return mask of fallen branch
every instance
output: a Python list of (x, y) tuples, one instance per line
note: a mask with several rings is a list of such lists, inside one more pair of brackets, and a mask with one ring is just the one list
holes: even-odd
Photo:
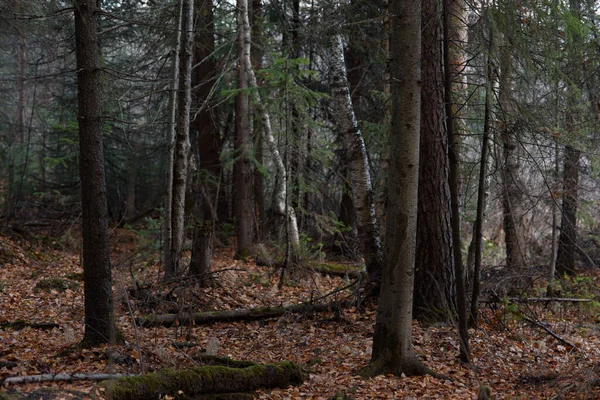
[(484, 298), (478, 301), (484, 303), (500, 303), (506, 301), (516, 303), (552, 302), (561, 302), (582, 303), (591, 302), (591, 299), (567, 298), (548, 297), (530, 298), (511, 297), (507, 298), (501, 298), (496, 296), (491, 298)]
[(526, 316), (523, 316), (523, 319), (528, 322), (542, 329), (557, 340), (562, 343), (568, 347), (576, 350), (580, 352), (582, 352), (582, 350), (578, 347), (552, 331), (552, 330), (545, 325), (540, 322)]
[(0, 380), (0, 385), (36, 383), (47, 382), (55, 382), (60, 381), (69, 382), (86, 380), (84, 381), (102, 381), (126, 377), (135, 375), (117, 374), (87, 374), (78, 373), (74, 374), (48, 374), (8, 377)]
[(0, 329), (8, 329), (21, 330), (26, 327), (30, 327), (33, 329), (37, 329), (48, 330), (61, 327), (58, 323), (50, 322), (29, 322), (22, 320), (11, 321), (7, 321), (0, 323)]
[(182, 325), (188, 325), (193, 324), (197, 325), (214, 323), (218, 322), (249, 321), (280, 317), (287, 313), (300, 313), (323, 312), (340, 309), (338, 304), (299, 304), (286, 307), (270, 307), (232, 310), (204, 312), (189, 314), (169, 314), (140, 317), (136, 319), (136, 324), (142, 327), (164, 326), (167, 327), (177, 324)]
[(306, 375), (298, 365), (286, 361), (276, 364), (262, 365), (258, 364), (242, 368), (232, 368), (221, 366), (205, 366), (177, 371), (166, 369), (161, 370), (155, 373), (117, 379), (101, 383), (100, 385), (106, 388), (110, 398), (114, 400), (141, 400), (162, 398), (183, 393), (187, 396), (193, 397), (212, 394), (233, 393), (245, 393), (252, 392), (260, 388), (287, 387), (291, 385), (299, 385), (306, 379)]

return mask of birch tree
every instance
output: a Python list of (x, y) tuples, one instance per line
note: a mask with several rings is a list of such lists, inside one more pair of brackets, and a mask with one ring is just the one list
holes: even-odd
[(348, 174), (351, 184), (352, 198), (356, 215), (356, 222), (361, 250), (370, 280), (377, 283), (381, 278), (381, 267), (383, 259), (383, 254), (375, 210), (375, 199), (372, 181), (370, 176), (368, 158), (365, 143), (355, 115), (349, 89), (342, 37), (338, 34), (333, 39), (331, 45), (331, 87), (332, 91), (331, 110), (333, 119), (337, 124), (337, 129), (343, 144)]
[(243, 45), (242, 58), (242, 63), (247, 75), (249, 87), (252, 88), (252, 94), (254, 98), (254, 105), (261, 120), (262, 131), (264, 135), (264, 139), (273, 159), (273, 163), (278, 175), (277, 183), (274, 189), (274, 203), (276, 213), (285, 217), (289, 236), (289, 240), (293, 247), (298, 248), (300, 241), (297, 220), (295, 211), (288, 203), (288, 178), (286, 168), (277, 146), (271, 123), (270, 116), (262, 100), (258, 89), (258, 85), (251, 58), (250, 51), (251, 46), (250, 27), (248, 13), (247, 0), (238, 0), (238, 12), (242, 20), (240, 28), (242, 33), (241, 40)]

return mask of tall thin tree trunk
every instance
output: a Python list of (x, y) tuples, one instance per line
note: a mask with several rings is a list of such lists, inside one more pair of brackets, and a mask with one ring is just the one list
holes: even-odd
[(376, 320), (371, 361), (363, 373), (370, 376), (390, 373), (398, 376), (423, 374), (429, 371), (416, 356), (412, 342), (412, 308), (417, 216), (421, 96), (421, 0), (392, 1), (392, 26), (391, 61), (393, 110), (390, 149), (390, 169), (387, 216), (388, 225), (379, 304)]
[(445, 126), (444, 96), (440, 14), (437, 0), (422, 0), (422, 74), (423, 80), (421, 97), (428, 100), (422, 102), (420, 132), (420, 151), (417, 232), (417, 242), (415, 266), (415, 283), (413, 309), (413, 315), (419, 319), (435, 319), (446, 322), (453, 313), (454, 308), (454, 275), (449, 178), (448, 141)]
[(513, 60), (510, 51), (510, 31), (506, 33), (500, 56), (499, 103), (503, 113), (500, 131), (503, 144), (503, 162), (501, 168), (503, 216), (503, 224), (505, 236), (507, 266), (510, 270), (515, 271), (524, 266), (525, 262), (522, 234), (522, 211), (520, 206), (523, 198), (523, 187), (520, 177), (519, 143), (518, 136), (519, 124), (515, 119), (512, 95), (513, 91), (512, 82), (513, 68), (512, 64)]
[(185, 201), (188, 172), (188, 161), (190, 145), (189, 132), (191, 101), (191, 82), (193, 51), (193, 38), (194, 4), (193, 0), (182, 0), (181, 47), (180, 51), (178, 97), (177, 129), (175, 142), (173, 172), (173, 188), (171, 222), (171, 237), (170, 260), (169, 264), (165, 265), (165, 279), (177, 278), (182, 272), (181, 260), (185, 235)]
[[(253, 68), (258, 72), (262, 67), (263, 50), (262, 35), (263, 26), (262, 5), (262, 0), (252, 0), (252, 15), (251, 26), (252, 44), (251, 53)], [(257, 237), (259, 241), (262, 240), (266, 223), (266, 216), (264, 180), (263, 172), (262, 168), (255, 168), (254, 173), (254, 200), (256, 205), (257, 223)], [(255, 158), (259, 165), (263, 165), (264, 153), (264, 149), (261, 122), (261, 118), (253, 118), (254, 128)]]
[(79, 167), (81, 190), (83, 253), (84, 285), (85, 332), (82, 344), (86, 346), (92, 346), (102, 343), (114, 342), (116, 338), (112, 294), (112, 286), (108, 229), (107, 193), (104, 166), (102, 127), (102, 107), (100, 54), (98, 30), (98, 9), (95, 1), (76, 0), (74, 9), (76, 46), (79, 138)]
[(219, 190), (221, 186), (219, 177), (223, 174), (220, 156), (222, 143), (214, 115), (214, 103), (211, 97), (214, 86), (216, 67), (214, 55), (214, 20), (212, 0), (196, 0), (197, 25), (194, 55), (196, 67), (193, 76), (193, 82), (195, 105), (198, 110), (192, 124), (192, 148), (199, 171), (193, 179), (195, 201), (194, 220), (194, 234), (190, 266), (190, 274), (200, 277), (200, 283), (205, 284), (209, 282), (209, 278), (213, 249), (215, 228), (218, 218), (217, 211), (221, 196)]
[[(490, 23), (489, 25), (489, 40), (487, 66), (486, 76), (484, 122), (483, 136), (481, 147), (481, 156), (478, 186), (476, 219), (474, 225), (473, 239), (474, 247), (474, 257), (473, 290), (471, 300), (470, 325), (477, 326), (479, 306), (480, 282), (482, 258), (482, 246), (483, 226), (485, 207), (487, 184), (486, 186), (488, 156), (491, 125), (492, 111), (493, 89), (492, 85), (493, 79), (493, 67), (492, 54), (494, 50), (494, 33)], [(487, 15), (490, 10), (486, 10)]]
[(467, 294), (463, 261), (462, 256), (461, 229), (459, 192), (460, 180), (459, 151), (460, 139), (460, 125), (457, 121), (456, 103), (454, 94), (463, 89), (459, 83), (454, 83), (460, 75), (464, 60), (462, 47), (464, 37), (461, 33), (467, 29), (461, 27), (464, 23), (460, 16), (464, 16), (465, 5), (463, 0), (443, 0), (443, 9), (444, 39), (443, 45), (444, 51), (444, 72), (446, 123), (449, 146), (449, 181), (451, 208), (452, 240), (456, 287), (458, 323), (460, 346), (460, 359), (466, 363), (470, 363), (470, 356), (467, 311)]
[[(300, 240), (295, 210), (287, 205), (288, 197), (288, 179), (286, 169), (278, 149), (272, 129), (269, 114), (261, 99), (258, 89), (259, 88), (254, 71), (250, 54), (250, 29), (249, 25), (247, 5), (243, 5), (240, 12), (242, 20), (242, 43), (244, 44), (242, 54), (242, 62), (246, 71), (249, 85), (253, 89), (254, 104), (258, 113), (261, 118), (264, 138), (273, 158), (274, 165), (278, 174), (278, 180), (274, 192), (276, 212), (280, 215), (285, 217), (289, 235), (289, 242), (294, 247), (294, 251), (298, 248)], [(240, 3), (245, 3), (245, 0), (238, 0), (238, 8), (240, 8)]]
[(554, 142), (555, 152), (555, 162), (553, 174), (553, 187), (550, 192), (552, 206), (552, 225), (551, 250), (547, 290), (547, 297), (554, 297), (554, 283), (557, 261), (557, 250), (558, 228), (558, 207), (557, 203), (558, 199), (557, 193), (558, 189), (557, 185), (559, 177), (559, 147), (558, 142)]
[(357, 121), (354, 112), (348, 84), (344, 55), (342, 38), (339, 34), (333, 39), (331, 47), (332, 60), (331, 75), (332, 99), (331, 103), (332, 113), (338, 125), (338, 131), (343, 144), (352, 191), (352, 198), (356, 214), (356, 221), (361, 252), (365, 262), (370, 281), (378, 285), (381, 281), (381, 272), (383, 257), (382, 249), (375, 212), (374, 193), (369, 168), (366, 147)]
[(235, 110), (235, 123), (234, 154), (236, 158), (233, 170), (233, 212), (236, 224), (236, 232), (237, 244), (236, 257), (245, 258), (249, 256), (253, 245), (253, 204), (252, 165), (250, 159), (250, 121), (249, 110), (248, 77), (249, 72), (245, 60), (246, 56), (250, 57), (250, 49), (251, 41), (248, 23), (248, 5), (247, 0), (237, 0), (237, 75), (239, 92), (236, 97)]
[(183, 2), (179, 1), (179, 7), (176, 38), (176, 45), (174, 51), (172, 67), (172, 79), (170, 87), (169, 106), (170, 115), (169, 128), (167, 139), (168, 144), (167, 165), (166, 188), (164, 211), (164, 232), (163, 255), (163, 266), (171, 265), (172, 223), (173, 177), (175, 154), (175, 140), (177, 128), (177, 96), (179, 81), (179, 55), (181, 44), (181, 30), (182, 22)]

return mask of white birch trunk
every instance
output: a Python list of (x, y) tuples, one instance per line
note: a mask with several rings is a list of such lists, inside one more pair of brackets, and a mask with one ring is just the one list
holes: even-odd
[(338, 34), (334, 39), (331, 47), (332, 57), (332, 80), (331, 84), (332, 90), (332, 98), (331, 105), (333, 117), (337, 124), (339, 132), (345, 150), (349, 175), (352, 186), (352, 194), (356, 215), (356, 221), (362, 254), (366, 264), (367, 271), (372, 279), (379, 279), (383, 255), (375, 209), (375, 203), (373, 186), (369, 170), (368, 158), (365, 144), (353, 108), (347, 77), (343, 47), (342, 36)]
[(165, 279), (176, 277), (181, 273), (181, 256), (183, 247), (185, 228), (184, 220), (185, 214), (185, 199), (190, 142), (189, 137), (189, 127), (191, 103), (191, 81), (193, 50), (193, 0), (182, 0), (182, 7), (181, 40), (178, 105), (177, 130), (175, 141), (173, 167), (171, 229), (170, 262), (165, 267)]
[(266, 143), (272, 155), (275, 167), (279, 176), (275, 190), (274, 196), (275, 200), (276, 212), (286, 218), (291, 245), (299, 246), (299, 234), (297, 221), (295, 210), (287, 204), (287, 172), (281, 156), (278, 149), (272, 129), (269, 113), (261, 100), (256, 77), (253, 67), (250, 54), (251, 42), (247, 3), (247, 0), (242, 0), (246, 7), (241, 11), (242, 17), (242, 37), (244, 47), (242, 61), (246, 69), (250, 87), (255, 90), (252, 91), (254, 98), (256, 108), (262, 121), (262, 126)]

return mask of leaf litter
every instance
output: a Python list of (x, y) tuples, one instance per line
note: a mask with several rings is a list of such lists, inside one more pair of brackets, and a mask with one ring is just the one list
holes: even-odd
[[(83, 338), (83, 284), (74, 277), (82, 273), (77, 250), (56, 250), (41, 244), (25, 244), (0, 236), (1, 273), (0, 284), (0, 378), (42, 374), (107, 373), (134, 374), (152, 371), (165, 367), (182, 368), (197, 365), (194, 356), (207, 350), (235, 359), (269, 363), (290, 360), (300, 364), (309, 372), (309, 377), (302, 386), (258, 392), (261, 399), (328, 399), (341, 392), (354, 399), (476, 399), (480, 384), (488, 385), (496, 399), (600, 399), (600, 328), (593, 312), (579, 309), (580, 305), (539, 306), (536, 315), (556, 332), (578, 346), (581, 351), (572, 350), (503, 307), (483, 310), (479, 329), (470, 331), (474, 368), (469, 368), (458, 361), (458, 338), (453, 324), (425, 326), (417, 322), (412, 326), (416, 352), (429, 367), (453, 380), (441, 380), (430, 376), (410, 377), (378, 376), (365, 380), (357, 372), (369, 362), (376, 311), (372, 306), (362, 310), (346, 309), (341, 316), (332, 312), (307, 315), (288, 314), (278, 319), (193, 326), (134, 328), (132, 318), (153, 313), (218, 310), (287, 305), (310, 301), (347, 284), (342, 278), (303, 273), (296, 284), (279, 287), (277, 271), (251, 262), (234, 261), (231, 248), (217, 248), (212, 270), (219, 270), (218, 283), (207, 289), (184, 281), (170, 285), (159, 283), (159, 262), (141, 256), (129, 231), (117, 229), (112, 236), (114, 294), (116, 321), (126, 339), (124, 344), (83, 349), (73, 346)], [(72, 389), (87, 393), (90, 398), (103, 398), (104, 394), (95, 382), (79, 381), (74, 383), (52, 382), (19, 385), (18, 389), (27, 392), (44, 387)], [(66, 290), (36, 290), (36, 283), (49, 278), (65, 280)], [(51, 329), (33, 328), (32, 323), (56, 323)], [(27, 322), (19, 330), (4, 324), (16, 321)], [(339, 301), (350, 292), (337, 293)]]

